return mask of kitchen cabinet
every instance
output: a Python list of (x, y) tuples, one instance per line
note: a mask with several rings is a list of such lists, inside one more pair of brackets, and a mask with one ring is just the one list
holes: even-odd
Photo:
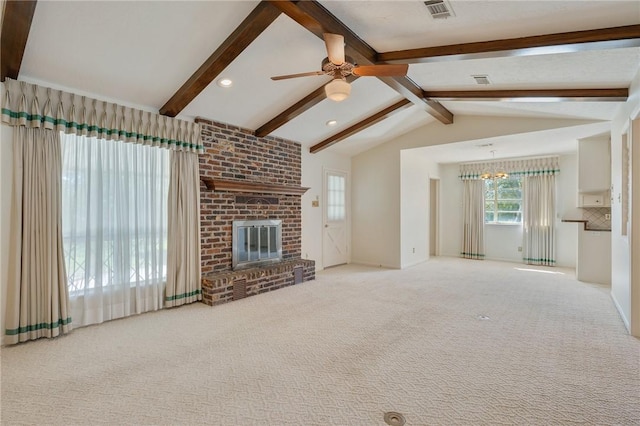
[(586, 282), (611, 285), (611, 232), (580, 229), (578, 237), (578, 256), (576, 268), (576, 276), (578, 280)]
[(604, 191), (597, 193), (580, 193), (578, 196), (578, 207), (610, 207), (610, 202), (609, 191)]
[(609, 134), (604, 134), (578, 140), (578, 193), (603, 193), (610, 189), (611, 162)]

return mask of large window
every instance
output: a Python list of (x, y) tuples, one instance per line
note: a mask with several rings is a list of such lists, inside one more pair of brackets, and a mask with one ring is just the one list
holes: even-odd
[(515, 224), (522, 223), (522, 178), (519, 176), (502, 179), (489, 179), (485, 180), (485, 223), (490, 224)]

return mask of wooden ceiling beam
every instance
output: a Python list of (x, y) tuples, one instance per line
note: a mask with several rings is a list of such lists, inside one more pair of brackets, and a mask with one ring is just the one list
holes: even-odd
[(482, 58), (491, 58), (515, 56), (526, 56), (555, 53), (630, 47), (640, 47), (640, 24), (617, 27), (550, 34), (508, 39), (421, 48), (379, 53), (377, 57), (377, 62), (390, 63), (423, 63)]
[[(351, 30), (315, 0), (307, 1), (279, 1), (269, 1), (272, 4), (322, 40), (324, 32), (334, 33), (343, 35), (345, 40), (345, 54), (353, 58), (358, 65), (375, 65), (378, 61), (378, 53)], [(406, 76), (404, 77), (379, 77), (380, 80), (417, 105), (424, 105), (426, 111), (444, 124), (453, 124), (453, 114), (438, 102), (424, 97), (422, 88)]]
[(4, 81), (8, 77), (12, 79), (17, 79), (19, 74), (20, 69), (37, 2), (36, 0), (26, 0), (22, 1), (12, 0), (5, 1), (1, 33), (0, 56), (0, 81)]
[(613, 88), (611, 89), (545, 89), (523, 90), (488, 90), (466, 91), (425, 91), (425, 96), (436, 99), (445, 100), (468, 101), (551, 101), (560, 102), (567, 101), (604, 102), (608, 101), (623, 102), (627, 100), (628, 96), (628, 88)]
[(322, 40), (324, 32), (339, 34), (344, 37), (345, 45), (345, 54), (352, 57), (359, 65), (374, 65), (377, 58), (377, 52), (359, 37), (349, 28), (341, 22), (320, 4), (315, 1), (284, 1), (276, 0), (270, 2), (295, 21)]
[(331, 146), (340, 141), (373, 125), (398, 112), (401, 110), (413, 105), (408, 99), (402, 99), (394, 104), (368, 117), (354, 125), (310, 147), (310, 153), (316, 153)]
[[(254, 131), (254, 135), (258, 137), (262, 137), (266, 136), (274, 131), (278, 128), (310, 109), (326, 98), (324, 84), (308, 95), (288, 108), (284, 111)], [(345, 79), (350, 83), (356, 80), (359, 76), (351, 75)]]
[(178, 114), (197, 96), (232, 62), (281, 14), (280, 10), (274, 7), (268, 2), (260, 2), (256, 7), (234, 31), (178, 90), (160, 110), (160, 114), (174, 117)]

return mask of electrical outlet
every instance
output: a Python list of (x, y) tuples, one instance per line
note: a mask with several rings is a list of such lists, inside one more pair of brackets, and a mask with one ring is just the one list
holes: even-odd
[(412, 251), (415, 255), (415, 248), (413, 248)]
[(605, 214), (605, 220), (610, 220), (611, 218), (611, 214), (607, 214), (609, 213)]
[(522, 246), (519, 246), (518, 248), (518, 252), (522, 252)]

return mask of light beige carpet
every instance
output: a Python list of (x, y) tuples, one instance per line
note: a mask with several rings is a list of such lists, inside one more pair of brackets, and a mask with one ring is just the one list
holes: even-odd
[(640, 341), (628, 335), (611, 302), (608, 288), (576, 281), (571, 270), (483, 261), (439, 258), (403, 271), (346, 266), (319, 273), (316, 281), (212, 308), (200, 303), (80, 329), (62, 338), (34, 342), (2, 349), (2, 424), (351, 425), (384, 425), (383, 412), (397, 411), (405, 415), (408, 425), (591, 424), (640, 425)]

